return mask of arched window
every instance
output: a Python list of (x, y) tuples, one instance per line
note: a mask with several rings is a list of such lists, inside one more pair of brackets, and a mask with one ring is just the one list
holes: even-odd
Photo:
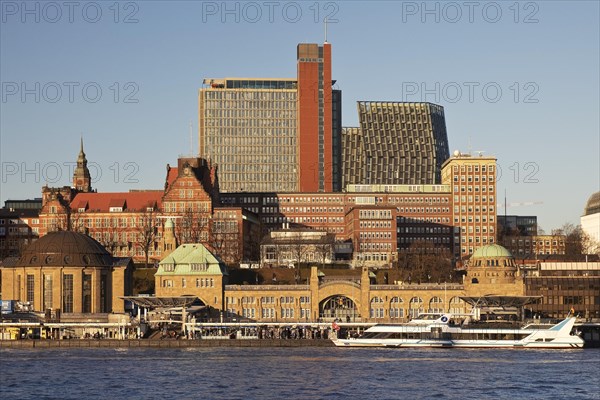
[(384, 300), (380, 297), (374, 297), (371, 299), (370, 316), (372, 318), (384, 318), (385, 316), (385, 311), (383, 306)]
[(466, 312), (465, 310), (466, 308), (466, 303), (458, 297), (452, 297), (449, 302), (449, 309), (448, 311), (453, 314), (462, 314)]
[(429, 304), (429, 308), (428, 312), (433, 313), (442, 313), (444, 312), (444, 308), (443, 301), (440, 297), (435, 296), (430, 300)]
[(396, 296), (391, 298), (390, 303), (389, 314), (390, 318), (395, 319), (404, 318), (403, 299), (399, 297)]
[(424, 312), (424, 308), (423, 301), (420, 297), (412, 297), (409, 303), (409, 315), (411, 318), (415, 318), (420, 314)]

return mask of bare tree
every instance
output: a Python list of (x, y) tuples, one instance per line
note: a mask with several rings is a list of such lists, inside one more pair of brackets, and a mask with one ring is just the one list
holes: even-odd
[(286, 246), (291, 258), (295, 263), (294, 267), (295, 269), (294, 275), (296, 283), (299, 283), (300, 277), (300, 271), (301, 263), (306, 261), (306, 257), (311, 250), (311, 246), (303, 241), (303, 237), (302, 232), (295, 232), (290, 235), (287, 246)]
[(72, 231), (82, 233), (86, 233), (85, 219), (83, 214), (77, 211), (72, 211), (70, 214), (70, 218), (69, 229)]
[(71, 225), (70, 221), (71, 215), (70, 210), (67, 206), (64, 209), (58, 210), (54, 213), (49, 213), (48, 224), (48, 232), (59, 231), (66, 231), (71, 230)]
[(145, 259), (145, 267), (148, 268), (149, 254), (150, 250), (154, 245), (157, 234), (158, 225), (156, 212), (155, 212), (153, 207), (148, 207), (146, 210), (139, 214), (138, 221), (136, 228), (136, 245), (144, 251)]
[(242, 256), (240, 243), (242, 239), (239, 230), (238, 222), (235, 220), (213, 220), (211, 225), (210, 238), (210, 246), (223, 260), (229, 264), (240, 264)]
[(320, 261), (322, 268), (329, 257), (330, 260), (333, 253), (334, 241), (334, 236), (327, 234), (320, 238), (318, 243), (314, 244), (314, 249), (317, 256)]
[(110, 218), (107, 223), (106, 227), (103, 227), (102, 232), (101, 240), (98, 241), (113, 255), (117, 249), (120, 245), (119, 236), (120, 230), (116, 221), (114, 221), (114, 218)]
[(575, 225), (571, 223), (565, 223), (556, 233), (565, 235), (565, 255), (571, 257), (577, 257), (586, 254), (587, 249), (591, 247), (591, 239), (582, 229), (580, 225)]
[(209, 237), (210, 227), (208, 213), (205, 212), (195, 211), (190, 207), (183, 213), (176, 226), (176, 236), (180, 244), (193, 243), (206, 243)]
[(447, 248), (443, 247), (436, 247), (432, 244), (423, 240), (418, 240), (411, 244), (407, 253), (399, 257), (399, 267), (404, 280), (420, 282), (446, 282), (454, 278), (454, 269), (452, 263), (452, 256)]

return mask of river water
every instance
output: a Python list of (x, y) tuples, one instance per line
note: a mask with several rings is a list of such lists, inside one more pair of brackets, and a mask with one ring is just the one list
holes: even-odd
[(435, 349), (352, 349), (307, 347), (303, 348), (261, 348), (115, 349), (99, 348), (47, 349), (0, 349), (0, 399), (229, 399), (513, 399), (600, 399), (600, 350), (497, 350)]

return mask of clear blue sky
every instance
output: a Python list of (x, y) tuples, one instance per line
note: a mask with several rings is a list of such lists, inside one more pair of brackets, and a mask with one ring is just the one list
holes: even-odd
[(536, 215), (546, 232), (567, 222), (578, 223), (588, 196), (600, 189), (599, 62), (599, 1), (477, 2), (229, 2), (225, 11), (223, 2), (175, 1), (103, 2), (76, 2), (72, 7), (60, 2), (16, 2), (1, 0), (0, 77), (2, 92), (0, 121), (2, 174), (0, 200), (40, 197), (40, 187), (47, 181), (52, 186), (69, 185), (82, 134), (94, 178), (93, 186), (102, 192), (163, 187), (166, 163), (176, 164), (177, 156), (190, 153), (189, 123), (193, 120), (194, 148), (197, 152), (197, 91), (205, 77), (295, 77), (297, 42), (324, 42), (323, 18), (329, 14), (328, 39), (333, 48), (333, 76), (343, 93), (343, 125), (357, 125), (356, 100), (429, 101), (444, 105), (450, 149), (481, 151), (497, 157), (502, 173), (498, 183), (499, 195), (507, 191), (508, 203), (540, 202), (544, 204), (509, 207), (509, 214)]

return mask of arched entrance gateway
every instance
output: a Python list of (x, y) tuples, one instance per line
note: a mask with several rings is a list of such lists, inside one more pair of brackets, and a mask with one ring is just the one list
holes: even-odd
[(351, 299), (343, 295), (334, 295), (327, 298), (320, 302), (319, 307), (319, 315), (322, 320), (327, 321), (332, 321), (335, 319), (339, 319), (344, 322), (349, 321), (355, 321), (359, 314), (355, 302)]

